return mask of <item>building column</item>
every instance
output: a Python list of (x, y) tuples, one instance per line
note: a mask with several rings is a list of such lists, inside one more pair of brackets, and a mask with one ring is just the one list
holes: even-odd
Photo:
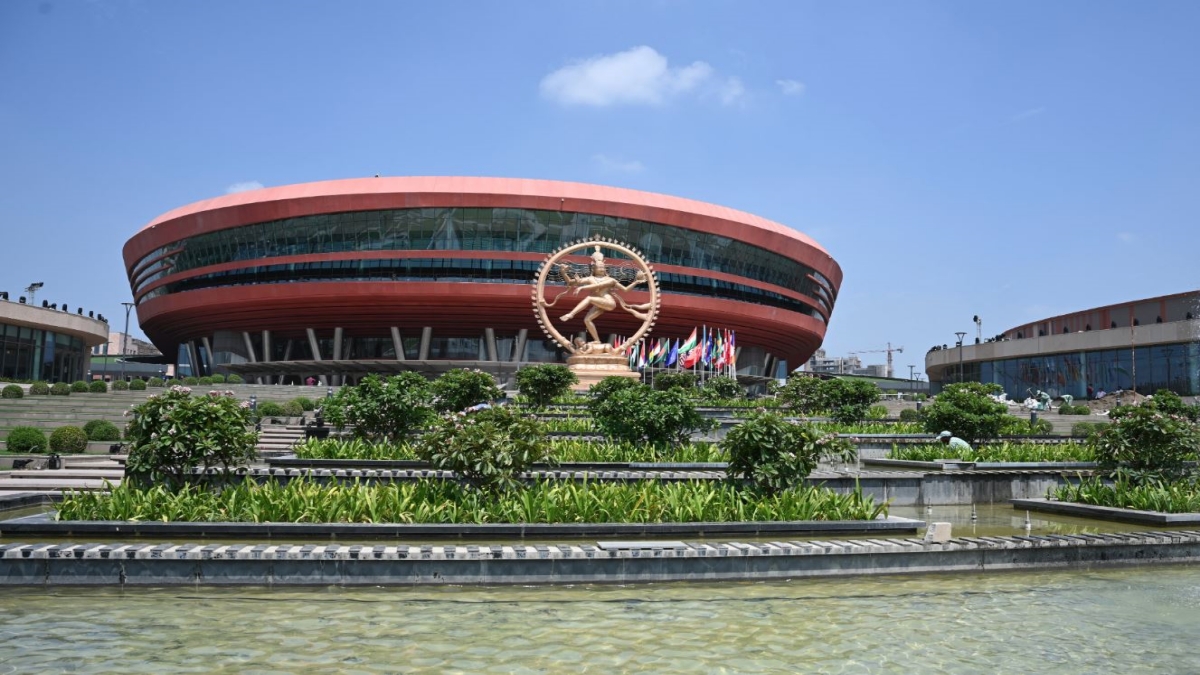
[(392, 326), (390, 329), (395, 355), (397, 361), (402, 361), (406, 360), (403, 347), (403, 343), (401, 337), (398, 327)]
[[(337, 361), (342, 360), (343, 329), (339, 327), (334, 328), (333, 349), (333, 353), (332, 360)], [(334, 386), (338, 386), (342, 384), (344, 380), (344, 375), (333, 375), (331, 381)]]
[[(291, 356), (294, 339), (288, 338), (285, 344), (285, 352), (282, 360), (286, 362), (291, 360)], [(286, 378), (286, 373), (280, 372), (277, 381), (281, 383), (285, 382)]]
[(209, 368), (206, 374), (210, 376), (213, 374), (214, 365), (214, 357), (209, 338), (206, 335), (201, 338), (207, 358)]
[(493, 328), (487, 327), (484, 331), (487, 359), (493, 362), (498, 361), (496, 340), (495, 336), (495, 332)]
[[(312, 328), (306, 328), (306, 331), (309, 342), (313, 360), (318, 362), (322, 361), (319, 347), (319, 343), (316, 337), (315, 332)], [(319, 375), (319, 381), (322, 386), (327, 386), (327, 380), (324, 374)]]
[(432, 335), (432, 327), (423, 327), (422, 330), (418, 358), (418, 360), (429, 360), (430, 343)]
[(194, 340), (192, 340), (187, 342), (188, 352), (190, 363), (191, 377), (199, 377), (200, 370), (200, 366), (197, 347)]
[[(242, 331), (242, 336), (247, 353), (249, 362), (252, 363), (257, 363), (255, 352), (251, 339), (247, 331)], [(260, 384), (262, 383), (261, 377), (256, 376), (255, 381)]]
[(514, 344), (513, 354), (511, 360), (515, 362), (520, 362), (524, 354), (528, 333), (528, 329), (520, 329)]
[[(266, 363), (271, 361), (272, 350), (271, 345), (271, 338), (269, 330), (262, 330), (262, 357), (261, 362)], [(268, 374), (261, 378), (261, 384), (273, 384), (273, 377)]]

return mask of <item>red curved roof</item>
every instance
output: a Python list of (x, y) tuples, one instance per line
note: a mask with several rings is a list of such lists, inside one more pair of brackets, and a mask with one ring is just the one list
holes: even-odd
[(840, 287), (842, 272), (828, 252), (813, 239), (794, 229), (749, 213), (703, 202), (660, 194), (607, 186), (548, 180), (476, 177), (381, 177), (336, 180), (272, 187), (226, 195), (185, 205), (155, 218), (126, 243), (123, 251), (128, 271), (143, 255), (169, 242), (203, 233), (257, 222), (324, 213), (394, 208), (421, 208), (461, 206), (558, 210), (599, 214), (668, 224), (730, 237), (766, 248), (811, 265)]

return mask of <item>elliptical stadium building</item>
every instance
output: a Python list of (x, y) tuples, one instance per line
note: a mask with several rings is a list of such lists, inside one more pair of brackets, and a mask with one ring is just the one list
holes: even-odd
[[(656, 269), (664, 298), (653, 336), (683, 337), (700, 324), (737, 331), (739, 375), (771, 375), (802, 363), (820, 346), (842, 282), (842, 270), (825, 249), (798, 231), (748, 213), (677, 197), (595, 185), (539, 180), (451, 177), (399, 177), (338, 180), (268, 188), (223, 196), (181, 207), (154, 220), (125, 243), (123, 255), (142, 330), (166, 355), (174, 355), (184, 374), (236, 373), (266, 382), (301, 381), (313, 376), (332, 383), (369, 372), (425, 371), (473, 365), (504, 376), (522, 363), (562, 361), (563, 353), (540, 331), (530, 305), (530, 285), (544, 256), (569, 242), (600, 236), (638, 247)], [(634, 319), (611, 314), (599, 325), (606, 334), (632, 333)]]

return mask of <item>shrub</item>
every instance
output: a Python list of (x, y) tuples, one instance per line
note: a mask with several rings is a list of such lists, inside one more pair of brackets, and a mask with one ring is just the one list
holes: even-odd
[(172, 490), (183, 485), (184, 476), (194, 468), (207, 468), (219, 466), (225, 469), (243, 464), (253, 458), (257, 435), (246, 427), (252, 422), (248, 403), (240, 403), (229, 395), (192, 396), (189, 388), (176, 386), (159, 395), (153, 396), (133, 408), (131, 421), (127, 428), (130, 448), (126, 472), (146, 474), (151, 481), (162, 483)]
[(112, 383), (112, 391), (125, 391), (130, 389), (130, 383), (123, 380), (117, 380)]
[(200, 379), (196, 377), (192, 376), (187, 377), (183, 378), (183, 384), (187, 386), (196, 386), (200, 384)]
[(149, 387), (159, 388), (164, 386), (165, 382), (162, 378), (156, 377), (152, 377), (146, 381), (146, 385)]
[(396, 442), (428, 424), (434, 416), (432, 387), (429, 381), (418, 373), (406, 372), (383, 380), (377, 375), (367, 375), (355, 387), (342, 387), (322, 408), (324, 417), (337, 429), (353, 425), (355, 435), (361, 438), (378, 438)]
[(1110, 425), (1106, 422), (1078, 422), (1072, 425), (1071, 435), (1077, 437), (1088, 437), (1095, 433), (1102, 431)]
[(244, 379), (240, 376), (236, 374), (231, 374), (226, 377), (226, 383), (233, 384), (240, 384), (244, 382)]
[[(880, 389), (871, 381), (853, 379), (836, 378), (822, 382), (825, 401), (833, 419), (840, 424), (853, 424), (861, 422), (867, 417), (872, 405), (880, 399)], [(883, 415), (886, 416), (886, 408)]]
[(838, 438), (836, 434), (822, 432), (812, 425), (791, 423), (775, 412), (758, 412), (729, 431), (720, 446), (728, 455), (727, 473), (731, 480), (747, 483), (758, 490), (772, 494), (797, 486), (814, 470), (822, 457), (845, 461), (855, 461), (856, 448), (850, 441)]
[(19, 426), (10, 430), (5, 440), (7, 451), (13, 453), (43, 453), (47, 450), (48, 444), (44, 431), (38, 427)]
[(1139, 483), (1154, 479), (1173, 479), (1188, 474), (1185, 462), (1196, 459), (1200, 443), (1200, 426), (1186, 415), (1160, 411), (1151, 404), (1137, 406), (1121, 406), (1110, 411), (1111, 425), (1089, 438), (1089, 443), (1094, 449), (1101, 468), (1126, 476)]
[(1180, 396), (1169, 390), (1161, 389), (1142, 404), (1148, 406), (1162, 413), (1181, 416), (1193, 422), (1200, 422), (1200, 405), (1190, 405), (1185, 403)]
[(901, 410), (899, 414), (899, 421), (909, 423), (921, 422), (923, 419), (922, 411), (917, 411), (919, 410), (909, 408)]
[(807, 374), (791, 373), (785, 383), (776, 388), (776, 394), (784, 407), (789, 408), (795, 413), (803, 415), (811, 415), (828, 410), (829, 406), (826, 397), (826, 390), (819, 378)]
[(50, 387), (50, 394), (58, 396), (69, 396), (72, 390), (72, 386), (64, 382), (58, 382)]
[(619, 391), (639, 386), (639, 382), (632, 378), (617, 376), (609, 376), (592, 385), (589, 389), (590, 398), (588, 405), (590, 412), (594, 415), (597, 409), (601, 405), (613, 394)]
[(83, 425), (83, 430), (88, 440), (93, 441), (119, 441), (121, 437), (121, 432), (115, 424), (106, 420), (92, 420)]
[(702, 388), (705, 397), (711, 400), (734, 400), (743, 398), (745, 393), (742, 387), (735, 378), (726, 376), (716, 376), (705, 381)]
[(925, 430), (933, 434), (947, 429), (957, 436), (975, 443), (997, 437), (1008, 415), (1006, 406), (994, 400), (990, 395), (1002, 392), (1000, 385), (969, 382), (948, 385), (923, 411)]
[(666, 372), (654, 375), (652, 379), (652, 385), (655, 390), (664, 391), (675, 388), (692, 391), (696, 386), (697, 380), (694, 374), (687, 372)]
[(81, 380), (73, 382), (70, 386), (72, 392), (77, 393), (87, 393), (89, 390), (89, 384), (86, 382)]
[(477, 369), (454, 369), (445, 373), (435, 380), (431, 386), (434, 397), (434, 408), (440, 412), (452, 412), (461, 411), (471, 406), (492, 401), (501, 398), (503, 394), (497, 386), (493, 377), (489, 374)]
[(128, 386), (129, 390), (136, 391), (143, 391), (147, 389), (147, 381), (140, 379), (135, 379), (130, 382)]
[(275, 417), (284, 417), (285, 413), (282, 405), (274, 401), (257, 402), (257, 413), (260, 418)]
[(87, 435), (81, 428), (74, 426), (64, 426), (56, 429), (50, 434), (49, 445), (51, 452), (66, 454), (73, 454), (85, 452), (87, 445)]
[(87, 385), (87, 391), (94, 393), (107, 393), (109, 389), (107, 383), (101, 380), (95, 380)]
[(533, 405), (537, 407), (545, 407), (551, 404), (555, 398), (568, 395), (572, 386), (578, 383), (578, 377), (567, 366), (556, 364), (540, 364), (523, 367), (516, 373), (516, 382), (519, 393)]
[(1058, 409), (1057, 413), (1064, 415), (1091, 415), (1091, 409), (1085, 405), (1068, 405), (1064, 404)]
[(416, 447), (417, 456), (438, 469), (452, 471), (476, 488), (490, 492), (495, 492), (514, 485), (519, 475), (535, 463), (552, 461), (544, 426), (533, 417), (523, 415), (513, 408), (501, 406), (473, 412), (456, 412), (442, 415), (428, 432), (421, 436)]
[(210, 377), (212, 384), (223, 384), (227, 382), (226, 376), (222, 374), (215, 374)]
[(304, 414), (305, 410), (300, 404), (293, 400), (285, 402), (281, 406), (283, 415), (287, 417), (298, 417)]
[(653, 390), (644, 385), (636, 384), (631, 387), (623, 387), (607, 396), (592, 408), (595, 425), (610, 439), (636, 443), (640, 442), (660, 447), (676, 447), (688, 441), (692, 432), (711, 428), (711, 422), (697, 412), (692, 400), (685, 391), (675, 388), (663, 391)]
[(292, 401), (299, 405), (302, 411), (312, 411), (316, 408), (315, 403), (312, 399), (305, 397), (295, 397)]
[(50, 385), (43, 381), (37, 381), (32, 383), (28, 393), (31, 395), (49, 395), (50, 391)]
[(0, 391), (0, 398), (9, 399), (19, 399), (24, 397), (24, 389), (20, 386), (15, 384), (11, 384), (4, 387), (2, 391)]
[(887, 418), (888, 412), (887, 407), (883, 405), (870, 405), (866, 414), (866, 418), (876, 420)]
[(206, 386), (211, 385), (214, 383), (212, 376), (203, 376), (198, 379), (198, 385)]
[(1000, 429), (997, 436), (1049, 435), (1053, 434), (1053, 424), (1045, 418), (1039, 418), (1032, 423), (1029, 418), (1010, 415), (1005, 415), (1001, 423)]

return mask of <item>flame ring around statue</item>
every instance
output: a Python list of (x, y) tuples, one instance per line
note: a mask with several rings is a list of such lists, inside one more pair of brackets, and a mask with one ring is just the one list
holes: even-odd
[[(649, 333), (657, 319), (660, 303), (658, 280), (652, 268), (637, 250), (612, 240), (597, 238), (573, 242), (551, 253), (539, 267), (532, 297), (535, 314), (546, 335), (572, 354), (624, 354), (628, 346), (635, 344)], [(613, 310), (621, 310), (641, 320), (641, 324), (631, 337), (616, 346), (600, 340), (594, 320)], [(632, 266), (632, 277), (625, 283), (617, 276), (609, 276), (609, 266), (602, 252), (602, 248), (625, 255)], [(550, 313), (564, 312), (556, 319), (567, 322), (582, 314), (590, 342), (579, 338), (569, 339), (555, 326)], [(572, 265), (566, 258), (573, 255), (587, 255), (591, 260), (586, 274), (573, 270)], [(630, 303), (622, 295), (635, 290), (643, 284), (650, 297), (646, 303)], [(547, 301), (546, 296), (547, 287), (554, 289), (554, 279), (567, 285)], [(624, 273), (631, 272), (630, 267), (622, 266), (618, 270)]]

